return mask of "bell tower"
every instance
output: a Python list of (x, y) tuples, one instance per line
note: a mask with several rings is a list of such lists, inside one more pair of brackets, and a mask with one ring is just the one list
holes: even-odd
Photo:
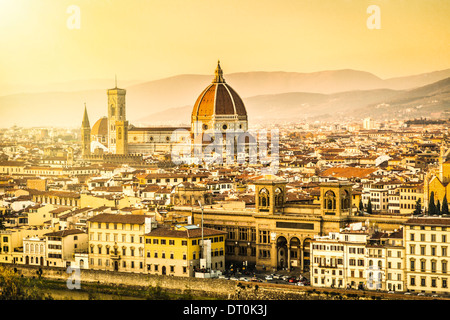
[[(117, 87), (117, 80), (116, 78), (115, 88), (107, 90), (108, 102), (108, 140), (109, 152), (115, 154), (117, 153), (122, 154), (126, 154), (127, 150), (128, 140), (128, 130), (124, 130), (124, 128), (128, 128), (128, 121), (126, 121), (126, 107), (125, 102), (126, 90)], [(118, 140), (119, 134), (117, 126), (122, 127), (120, 134), (120, 140)]]
[(85, 105), (84, 115), (81, 128), (82, 154), (83, 158), (91, 153), (90, 147), (91, 141), (91, 130), (88, 116), (86, 104)]
[(322, 183), (320, 186), (320, 193), (321, 211), (323, 215), (338, 216), (344, 216), (352, 214), (352, 184), (347, 182), (330, 182), (328, 183)]
[(286, 187), (287, 181), (281, 178), (279, 178), (273, 175), (266, 175), (264, 178), (255, 182), (255, 207), (257, 213), (275, 214), (279, 214), (283, 213), (283, 208), (285, 203), (286, 193)]

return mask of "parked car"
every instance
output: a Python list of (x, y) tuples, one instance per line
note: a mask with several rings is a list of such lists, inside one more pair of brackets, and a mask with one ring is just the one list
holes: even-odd
[(285, 281), (288, 281), (290, 277), (291, 276), (286, 275), (284, 276), (282, 276), (281, 279)]
[(297, 279), (294, 277), (290, 277), (288, 280), (289, 283), (297, 283)]
[(238, 277), (232, 276), (228, 279), (231, 280), (239, 281), (238, 280), (240, 279), (236, 278)]
[(277, 274), (273, 274), (273, 278), (276, 279), (280, 279), (281, 277), (281, 275)]
[(265, 280), (274, 280), (274, 277), (271, 275), (267, 275), (265, 278)]
[(296, 285), (301, 286), (305, 286), (305, 284), (304, 283), (299, 281), (299, 282), (296, 283)]
[(249, 281), (251, 280), (247, 277), (240, 277), (239, 280), (242, 281)]

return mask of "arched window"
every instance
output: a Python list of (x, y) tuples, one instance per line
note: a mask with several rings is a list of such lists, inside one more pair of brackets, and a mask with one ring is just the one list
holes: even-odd
[(281, 189), (279, 188), (278, 187), (275, 191), (275, 205), (278, 206), (282, 206), (284, 201), (283, 200), (283, 193)]
[(329, 190), (325, 193), (324, 198), (324, 208), (327, 209), (332, 210), (336, 209), (336, 198), (335, 193), (331, 190)]
[(350, 195), (348, 191), (349, 190), (344, 190), (341, 194), (341, 209), (346, 209), (350, 208)]
[(269, 195), (268, 189), (264, 188), (260, 190), (259, 195), (259, 205), (263, 207), (265, 207), (270, 206)]

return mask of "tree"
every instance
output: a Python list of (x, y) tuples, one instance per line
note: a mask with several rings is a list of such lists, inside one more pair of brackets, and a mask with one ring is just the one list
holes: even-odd
[(367, 212), (368, 214), (372, 214), (373, 213), (372, 206), (370, 198), (369, 199), (367, 207)]
[(360, 199), (359, 206), (359, 210), (360, 214), (362, 214), (364, 210), (364, 206), (362, 200), (363, 199)]
[(436, 207), (436, 214), (440, 214), (439, 215), (441, 214), (441, 207), (440, 200), (438, 199)]
[(448, 200), (447, 202), (446, 194), (443, 199), (441, 211), (442, 213), (442, 215), (448, 215), (449, 213)]
[(0, 230), (5, 230), (6, 228), (4, 224), (4, 218), (5, 217), (1, 216), (0, 221)]
[(432, 191), (430, 195), (430, 198), (428, 208), (428, 215), (436, 215), (437, 213), (437, 209), (434, 200), (434, 192)]
[(43, 290), (39, 290), (35, 283), (34, 283), (32, 279), (28, 279), (22, 278), (17, 276), (13, 270), (5, 268), (0, 266), (0, 300), (52, 300), (52, 297)]
[(420, 215), (422, 213), (421, 202), (421, 198), (418, 198), (415, 205), (415, 209), (413, 213), (415, 215)]

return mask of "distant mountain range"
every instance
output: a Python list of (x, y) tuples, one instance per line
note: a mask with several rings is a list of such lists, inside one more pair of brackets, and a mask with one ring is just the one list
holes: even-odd
[[(311, 73), (277, 72), (253, 72), (225, 74), (225, 79), (239, 94), (243, 98), (251, 122), (263, 122), (267, 120), (325, 119), (352, 118), (358, 120), (370, 115), (376, 118), (411, 118), (419, 116), (441, 115), (450, 110), (450, 69), (400, 78), (382, 79), (368, 72), (349, 70), (324, 71)], [(106, 83), (114, 83), (109, 80), (92, 81), (73, 83), (74, 91), (70, 91), (70, 83), (55, 85), (60, 91), (19, 93), (0, 96), (0, 127), (9, 127), (15, 124), (21, 126), (80, 126), (85, 103), (87, 105), (91, 126), (101, 117), (106, 115), (107, 99), (106, 90), (114, 85), (106, 87)], [(133, 125), (170, 125), (189, 124), (192, 108), (199, 94), (212, 81), (213, 75), (180, 75), (163, 79), (139, 83), (129, 82), (129, 85), (119, 86), (127, 88), (127, 117)], [(74, 90), (78, 88), (86, 88), (83, 90)]]

